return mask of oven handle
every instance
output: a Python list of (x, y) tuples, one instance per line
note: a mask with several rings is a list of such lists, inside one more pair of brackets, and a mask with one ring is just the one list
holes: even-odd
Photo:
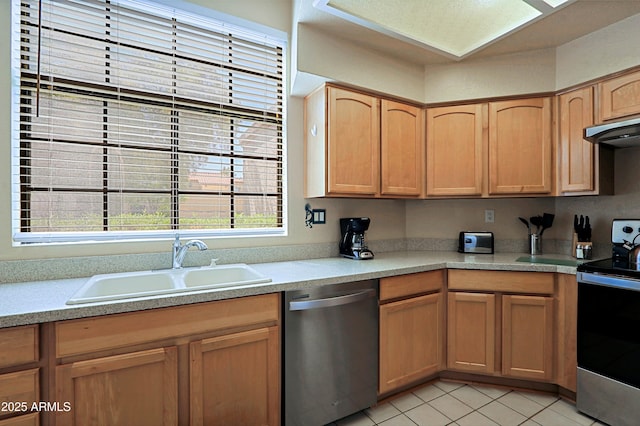
[(577, 272), (577, 279), (578, 283), (582, 283), (598, 285), (616, 288), (626, 289), (636, 291), (640, 291), (640, 281), (626, 277), (622, 277), (589, 273), (581, 272)]
[(366, 290), (341, 296), (301, 301), (293, 301), (289, 302), (289, 311), (295, 311), (315, 309), (338, 306), (357, 302), (375, 296), (377, 290), (373, 289), (368, 289)]

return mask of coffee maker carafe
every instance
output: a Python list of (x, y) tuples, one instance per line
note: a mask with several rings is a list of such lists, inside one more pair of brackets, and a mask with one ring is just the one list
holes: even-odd
[(368, 218), (340, 218), (341, 238), (339, 245), (340, 253), (341, 256), (353, 259), (372, 259), (374, 256), (373, 252), (367, 248), (365, 241), (365, 231), (369, 229), (370, 219)]

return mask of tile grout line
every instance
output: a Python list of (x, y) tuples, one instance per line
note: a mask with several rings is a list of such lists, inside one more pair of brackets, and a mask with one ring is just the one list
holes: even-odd
[[(446, 390), (440, 387), (435, 383), (430, 384), (443, 393), (429, 400), (423, 399), (414, 392), (411, 392), (407, 395), (412, 395), (421, 402), (417, 405), (407, 409), (403, 410), (397, 407), (390, 400), (389, 403), (398, 413), (378, 423), (370, 416), (366, 413), (364, 413), (367, 419), (371, 421), (373, 425), (378, 426), (402, 415), (413, 425), (419, 426), (420, 425), (405, 413), (427, 404), (432, 409), (436, 411), (449, 421), (447, 425), (457, 425), (459, 420), (475, 413), (487, 419), (492, 422), (497, 423), (495, 420), (479, 411), (481, 409), (494, 402), (496, 402), (522, 416), (526, 419), (519, 423), (519, 426), (529, 421), (540, 424), (533, 418), (546, 410), (551, 410), (556, 415), (566, 419), (570, 422), (574, 422), (573, 420), (549, 408), (562, 399), (557, 397), (549, 403), (541, 402), (528, 397), (526, 393), (520, 393), (515, 389), (501, 389), (504, 393), (496, 397), (490, 395), (468, 383), (464, 383), (452, 389)], [(452, 419), (442, 411), (430, 403), (447, 395), (451, 396), (455, 400), (471, 410), (456, 420)], [(499, 400), (512, 393), (516, 393), (531, 402), (538, 405), (541, 408), (529, 416)], [(475, 408), (451, 393), (464, 388), (468, 388), (481, 394), (489, 399), (489, 401)]]

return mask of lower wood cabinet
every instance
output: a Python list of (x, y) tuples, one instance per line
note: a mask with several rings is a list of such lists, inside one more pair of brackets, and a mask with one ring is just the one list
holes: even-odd
[(57, 425), (95, 425), (159, 425), (166, 426), (178, 424), (178, 363), (177, 348), (174, 346), (99, 358), (62, 365), (56, 367), (56, 400), (68, 404), (69, 410), (65, 411), (63, 406), (57, 417)]
[(0, 426), (34, 426), (39, 425), (39, 413), (31, 411), (42, 400), (41, 385), (40, 381), (41, 367), (39, 349), (39, 325), (34, 325), (23, 326), (0, 329), (0, 400), (2, 404), (0, 412)]
[(495, 329), (495, 295), (491, 294), (455, 292), (449, 292), (448, 300), (447, 336), (448, 340), (447, 355), (447, 364), (448, 368), (473, 372), (491, 374), (495, 371), (494, 358), (496, 336)]
[(54, 324), (55, 360), (54, 394), (57, 401), (68, 402), (71, 409), (58, 411), (51, 422), (56, 426), (115, 425), (167, 426), (172, 425), (280, 425), (280, 294), (273, 293), (264, 295), (174, 307), (58, 322)]
[(9, 418), (4, 420), (0, 420), (0, 426), (40, 426), (40, 416), (38, 412), (26, 414), (18, 417)]
[(380, 309), (380, 348), (379, 371), (379, 394), (385, 394), (404, 387), (436, 373), (444, 368), (444, 309), (443, 296), (444, 270), (406, 275), (382, 279), (380, 283), (381, 304)]
[(576, 393), (577, 387), (577, 302), (578, 285), (575, 276), (570, 274), (557, 274), (558, 284), (558, 290), (556, 295), (557, 307), (555, 324), (556, 328), (557, 344), (557, 348), (556, 381), (559, 386)]
[(449, 274), (447, 329), (447, 368), (459, 371), (549, 382), (554, 380), (555, 338), (554, 309), (555, 274), (530, 272), (481, 271), (451, 270)]
[(280, 380), (280, 369), (278, 327), (267, 327), (198, 341), (190, 344), (191, 367), (190, 372), (190, 401), (191, 425), (269, 425), (279, 424), (280, 394), (276, 385)]
[(502, 374), (505, 376), (548, 381), (552, 379), (553, 349), (553, 297), (510, 295), (502, 295)]

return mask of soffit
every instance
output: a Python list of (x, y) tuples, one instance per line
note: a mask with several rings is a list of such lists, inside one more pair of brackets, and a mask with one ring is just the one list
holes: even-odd
[[(457, 3), (474, 2), (479, 3), (490, 0), (315, 0), (324, 3), (324, 7), (314, 7), (314, 0), (301, 0), (299, 6), (298, 21), (314, 27), (319, 30), (379, 52), (411, 62), (426, 64), (443, 63), (543, 49), (553, 48), (617, 22), (640, 12), (640, 0), (576, 0), (550, 14), (536, 18), (530, 23), (497, 37), (494, 41), (474, 46), (469, 52), (459, 55), (444, 51), (438, 47), (408, 39), (402, 32), (401, 27), (393, 31), (381, 29), (379, 24), (362, 25), (335, 15), (323, 9), (329, 1), (342, 5), (385, 3), (394, 4), (395, 26), (399, 26), (403, 15), (421, 16), (415, 10), (427, 4)], [(451, 23), (464, 16), (471, 20), (470, 14), (455, 15), (446, 7), (430, 11), (431, 20)], [(464, 33), (460, 26), (438, 24), (438, 32)], [(378, 20), (391, 15), (385, 5), (375, 12)], [(413, 26), (418, 26), (421, 20), (412, 18)], [(543, 0), (528, 0), (530, 3)], [(485, 16), (484, 20), (491, 20)], [(516, 0), (504, 0), (511, 2)]]

